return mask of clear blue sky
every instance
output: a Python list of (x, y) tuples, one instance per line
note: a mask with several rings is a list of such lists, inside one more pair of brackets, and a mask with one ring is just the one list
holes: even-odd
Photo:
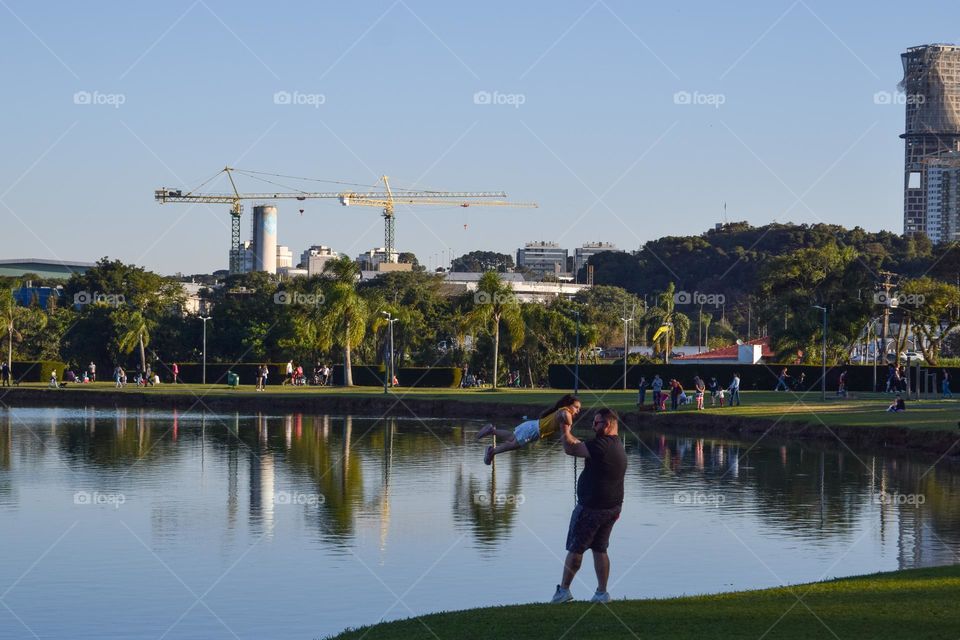
[[(155, 187), (193, 187), (227, 164), (277, 173), (368, 183), (384, 172), (398, 185), (457, 190), (506, 190), (513, 199), (539, 201), (540, 209), (399, 210), (397, 245), (430, 263), (434, 254), (486, 248), (512, 253), (526, 240), (555, 240), (571, 248), (589, 240), (606, 240), (631, 250), (661, 235), (699, 233), (720, 220), (724, 201), (731, 220), (819, 222), (902, 231), (903, 106), (875, 103), (876, 92), (893, 92), (901, 76), (899, 53), (909, 45), (953, 41), (960, 14), (958, 3), (784, 1), (643, 3), (625, 1), (458, 3), (416, 0), (362, 2), (225, 2), (207, 0), (152, 3), (1, 0), (3, 152), (0, 156), (0, 256), (94, 260), (105, 254), (165, 272), (209, 272), (226, 266), (230, 219), (225, 206), (156, 205), (151, 197)], [(382, 221), (375, 210), (309, 202), (302, 218), (296, 204), (281, 205), (279, 239), (297, 254), (309, 244), (325, 244), (351, 255), (382, 244)], [(284, 92), (324, 96), (322, 105), (274, 104), (274, 94)], [(483, 91), (517, 97), (524, 104), (475, 104), (474, 94)], [(97, 101), (123, 104), (75, 104), (74, 93), (86, 91)], [(691, 101), (722, 104), (676, 104), (676, 92), (689, 92)], [(262, 186), (248, 179), (239, 188), (254, 191)]]

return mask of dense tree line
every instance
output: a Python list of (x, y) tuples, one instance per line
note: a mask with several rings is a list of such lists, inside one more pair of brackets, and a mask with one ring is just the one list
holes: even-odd
[[(581, 358), (593, 357), (597, 346), (651, 345), (657, 358), (666, 360), (677, 345), (694, 344), (715, 347), (768, 334), (781, 362), (819, 363), (823, 307), (827, 308), (829, 361), (841, 361), (875, 332), (886, 303), (878, 298), (878, 283), (890, 273), (900, 305), (890, 310), (891, 337), (897, 350), (918, 349), (932, 363), (960, 348), (955, 331), (960, 325), (960, 258), (954, 245), (933, 247), (926, 240), (827, 225), (772, 225), (756, 228), (737, 222), (698, 236), (665, 238), (648, 243), (637, 253), (603, 253), (592, 257), (596, 285), (569, 299), (521, 304), (500, 274), (512, 264), (508, 256), (484, 252), (467, 253), (459, 263), (485, 272), (475, 290), (454, 289), (440, 274), (421, 271), (386, 273), (372, 280), (360, 280), (357, 265), (348, 258), (327, 262), (325, 274), (280, 282), (265, 272), (226, 276), (221, 285), (201, 290), (211, 308), (208, 326), (208, 362), (281, 362), (292, 358), (303, 363), (380, 364), (388, 357), (387, 336), (393, 320), (395, 366), (467, 366), (489, 381), (505, 382), (509, 372), (519, 372), (524, 385), (544, 383), (549, 363), (574, 361), (579, 326)], [(148, 362), (195, 362), (201, 359), (202, 321), (182, 312), (185, 299), (178, 281), (105, 257), (94, 268), (63, 283), (62, 297), (41, 309), (38, 303), (18, 305), (12, 295), (21, 282), (8, 279), (0, 292), (0, 310), (6, 350), (16, 360), (62, 360), (77, 367), (87, 362), (141, 366)]]

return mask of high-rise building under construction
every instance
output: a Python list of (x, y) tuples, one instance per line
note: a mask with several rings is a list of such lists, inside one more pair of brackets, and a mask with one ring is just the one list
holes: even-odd
[(948, 178), (952, 166), (960, 167), (955, 152), (960, 151), (960, 47), (946, 44), (929, 44), (910, 48), (901, 55), (904, 72), (902, 84), (906, 114), (905, 133), (901, 136), (905, 142), (904, 209), (904, 235), (926, 234), (934, 243), (960, 239), (960, 205), (946, 191), (950, 186)]

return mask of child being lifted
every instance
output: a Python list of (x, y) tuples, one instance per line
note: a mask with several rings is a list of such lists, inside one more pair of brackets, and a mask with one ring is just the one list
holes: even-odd
[(542, 413), (539, 418), (525, 421), (512, 430), (498, 429), (491, 424), (485, 426), (477, 433), (477, 441), (494, 433), (500, 441), (496, 446), (491, 445), (487, 447), (484, 457), (484, 463), (490, 465), (496, 455), (521, 448), (535, 441), (549, 437), (555, 434), (564, 432), (572, 428), (574, 417), (580, 412), (581, 403), (578, 397), (572, 394), (566, 394), (558, 400), (556, 404)]

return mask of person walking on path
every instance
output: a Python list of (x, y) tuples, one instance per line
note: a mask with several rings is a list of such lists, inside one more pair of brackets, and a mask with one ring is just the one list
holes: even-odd
[(846, 381), (847, 375), (847, 371), (843, 370), (839, 376), (837, 394), (838, 397), (847, 397)]
[(730, 406), (740, 406), (740, 378), (738, 373), (734, 373), (732, 382), (729, 387), (730, 397)]
[(662, 395), (663, 381), (658, 374), (655, 374), (651, 384), (653, 399), (655, 410), (659, 411), (662, 406)]
[(896, 369), (892, 363), (888, 367), (888, 372), (885, 391), (886, 393), (890, 393), (895, 386), (895, 377)]
[(774, 391), (789, 391), (787, 380), (790, 376), (788, 375), (787, 368), (783, 367), (778, 377), (778, 381)]
[(592, 427), (595, 435), (591, 441), (583, 442), (576, 438), (569, 429), (563, 431), (563, 445), (565, 454), (585, 459), (585, 466), (577, 481), (577, 504), (573, 511), (568, 529), (566, 545), (567, 555), (564, 561), (562, 577), (551, 602), (558, 604), (573, 600), (570, 586), (582, 563), (582, 556), (588, 548), (592, 551), (598, 586), (590, 602), (605, 603), (611, 600), (607, 587), (610, 570), (610, 562), (607, 551), (612, 530), (620, 515), (624, 498), (624, 481), (627, 465), (626, 453), (618, 432), (618, 416), (612, 409), (601, 409), (595, 414)]
[(648, 385), (645, 377), (641, 375), (640, 381), (638, 387), (638, 402), (637, 400), (638, 407), (642, 408), (645, 403), (645, 398)]
[(178, 385), (179, 381), (179, 368), (178, 363), (174, 362), (172, 365), (171, 370), (173, 378), (173, 383)]
[(10, 366), (7, 362), (3, 362), (0, 368), (0, 380), (2, 380), (2, 387), (11, 386), (11, 373)]
[(949, 372), (945, 368), (942, 370), (943, 378), (941, 385), (942, 385), (942, 396), (944, 399), (948, 398), (952, 398), (952, 392), (950, 388), (950, 376)]

